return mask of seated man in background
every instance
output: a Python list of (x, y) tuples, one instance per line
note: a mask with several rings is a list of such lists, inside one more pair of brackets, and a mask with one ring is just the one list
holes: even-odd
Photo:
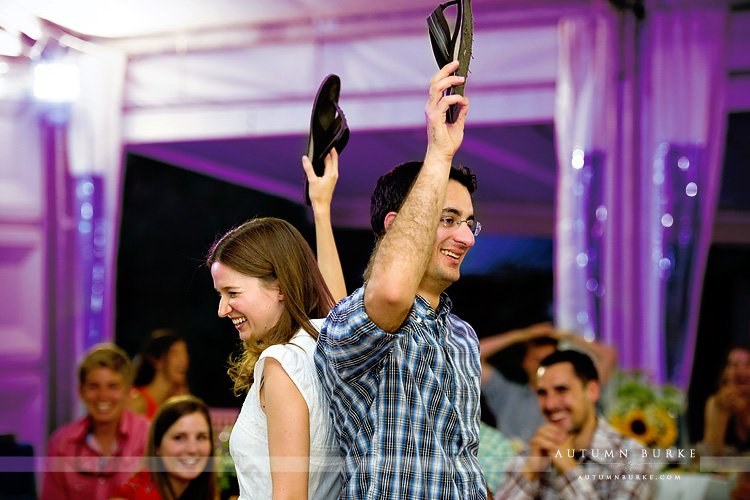
[[(604, 385), (616, 364), (616, 351), (608, 345), (596, 341), (588, 342), (578, 334), (562, 332), (549, 323), (540, 323), (526, 328), (514, 330), (480, 339), (480, 355), (482, 363), (482, 393), (495, 419), (497, 428), (508, 438), (526, 443), (545, 421), (538, 409), (535, 383), (536, 373), (542, 359), (556, 351), (558, 344), (571, 345), (577, 349), (591, 354), (596, 361), (601, 384)], [(526, 377), (526, 383), (519, 383), (508, 379), (488, 361), (493, 355), (514, 345), (524, 343), (525, 351), (520, 365)]]
[(90, 349), (78, 367), (79, 386), (78, 393), (87, 410), (87, 414), (83, 419), (66, 424), (55, 431), (49, 440), (47, 454), (48, 460), (45, 471), (41, 500), (64, 500), (68, 499), (105, 500), (110, 498), (113, 490), (140, 467), (147, 440), (149, 423), (146, 419), (125, 409), (125, 403), (133, 375), (132, 365), (126, 353), (113, 344), (100, 344)]
[(508, 463), (502, 483), (496, 494), (497, 499), (602, 499), (651, 499), (652, 495), (651, 467), (643, 457), (643, 446), (615, 431), (595, 410), (600, 394), (600, 384), (596, 368), (590, 357), (578, 351), (555, 351), (541, 362), (536, 383), (538, 406), (546, 421), (529, 441), (529, 446)]

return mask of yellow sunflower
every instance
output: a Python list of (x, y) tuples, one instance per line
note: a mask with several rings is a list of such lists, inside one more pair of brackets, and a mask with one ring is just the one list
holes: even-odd
[(613, 427), (626, 436), (637, 440), (647, 446), (651, 445), (657, 438), (659, 430), (655, 424), (648, 419), (646, 412), (640, 408), (636, 407), (631, 409), (627, 414), (612, 419), (612, 423)]
[(678, 437), (679, 432), (677, 426), (677, 420), (671, 415), (667, 409), (658, 406), (654, 406), (649, 413), (650, 419), (654, 421), (658, 427), (660, 431), (657, 436), (655, 442), (656, 446), (663, 448), (668, 448), (674, 445)]

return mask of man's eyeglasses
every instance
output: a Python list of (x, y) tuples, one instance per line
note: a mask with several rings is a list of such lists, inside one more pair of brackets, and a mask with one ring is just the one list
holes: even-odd
[(479, 235), (481, 231), (482, 226), (480, 222), (473, 219), (467, 219), (459, 220), (453, 217), (445, 216), (440, 219), (440, 222), (447, 228), (460, 228), (461, 223), (465, 223), (475, 237)]

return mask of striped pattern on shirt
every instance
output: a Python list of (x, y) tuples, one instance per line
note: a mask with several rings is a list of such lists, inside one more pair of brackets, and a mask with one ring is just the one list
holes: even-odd
[(451, 304), (446, 294), (442, 294), (437, 313), (418, 295), (408, 318), (397, 333), (385, 332), (370, 320), (364, 309), (364, 286), (342, 301), (331, 311), (321, 331), (315, 356), (318, 372), (331, 399), (331, 413), (344, 461), (341, 499), (375, 499), (390, 498), (427, 499), (485, 499), (487, 494), (478, 460), (480, 367), (477, 336), (469, 325), (450, 313)]

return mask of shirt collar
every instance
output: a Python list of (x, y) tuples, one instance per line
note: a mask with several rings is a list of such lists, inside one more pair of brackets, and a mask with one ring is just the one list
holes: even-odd
[[(78, 421), (72, 435), (74, 440), (79, 441), (85, 441), (88, 434), (93, 425), (90, 415), (87, 414), (84, 418)], [(133, 413), (132, 415), (129, 410), (125, 409), (123, 412), (117, 427), (117, 433), (118, 437), (127, 437), (128, 431), (132, 426)]]
[(452, 302), (446, 292), (442, 292), (440, 298), (438, 306), (436, 311), (431, 307), (429, 301), (418, 294), (417, 293), (414, 308), (419, 317), (425, 317), (430, 318), (443, 316), (449, 314), (452, 308)]

